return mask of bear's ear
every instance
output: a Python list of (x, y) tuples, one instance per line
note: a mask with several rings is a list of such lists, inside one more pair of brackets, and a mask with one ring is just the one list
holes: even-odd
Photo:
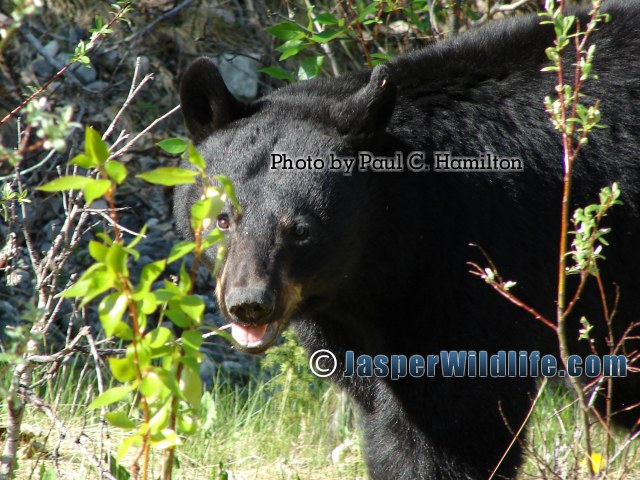
[(358, 146), (382, 132), (390, 118), (394, 108), (396, 93), (396, 85), (391, 81), (387, 65), (378, 65), (372, 70), (369, 82), (354, 94), (348, 98), (332, 107), (331, 114), (340, 134), (345, 136), (353, 145)]
[(232, 95), (227, 88), (216, 66), (212, 60), (206, 57), (200, 57), (189, 66), (183, 76), (180, 88), (180, 95), (181, 107), (187, 127), (195, 143), (199, 143), (216, 130), (224, 126), (233, 120), (244, 116), (247, 110), (247, 106)]

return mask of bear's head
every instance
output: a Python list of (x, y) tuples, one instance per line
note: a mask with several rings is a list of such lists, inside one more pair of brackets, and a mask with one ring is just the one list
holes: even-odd
[[(366, 250), (367, 232), (375, 223), (376, 193), (367, 176), (356, 171), (346, 175), (344, 167), (331, 169), (331, 159), (354, 157), (358, 150), (375, 150), (393, 108), (395, 89), (384, 67), (338, 80), (315, 80), (283, 88), (253, 103), (242, 103), (229, 92), (214, 63), (206, 58), (200, 58), (191, 65), (184, 75), (181, 87), (181, 106), (188, 130), (198, 150), (205, 160), (209, 175), (224, 174), (233, 181), (242, 213), (227, 205), (217, 218), (217, 227), (225, 233), (227, 255), (217, 275), (216, 294), (221, 312), (232, 324), (232, 335), (243, 349), (257, 353), (267, 349), (290, 320), (309, 318), (326, 308), (339, 297), (344, 282), (352, 278), (358, 262)], [(202, 188), (196, 184), (176, 187), (174, 212), (179, 229), (188, 239), (191, 235), (189, 219), (190, 207), (202, 196)], [(210, 265), (217, 254), (214, 248), (204, 254)]]

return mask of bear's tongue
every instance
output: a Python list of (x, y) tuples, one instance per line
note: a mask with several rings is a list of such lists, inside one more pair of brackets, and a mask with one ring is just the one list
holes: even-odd
[(255, 344), (260, 342), (264, 336), (268, 328), (268, 324), (264, 324), (255, 326), (243, 326), (233, 323), (231, 329), (232, 337), (242, 346), (246, 347), (252, 344)]

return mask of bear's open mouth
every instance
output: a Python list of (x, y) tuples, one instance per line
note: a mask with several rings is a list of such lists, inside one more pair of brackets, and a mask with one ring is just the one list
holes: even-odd
[(276, 320), (269, 323), (258, 325), (242, 325), (235, 323), (231, 323), (231, 335), (241, 349), (250, 353), (260, 353), (268, 349), (276, 340), (280, 331), (280, 321)]

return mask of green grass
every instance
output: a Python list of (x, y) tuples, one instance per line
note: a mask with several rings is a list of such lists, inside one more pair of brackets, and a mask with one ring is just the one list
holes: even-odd
[[(279, 374), (269, 380), (267, 375), (252, 378), (243, 386), (235, 386), (221, 376), (216, 379), (212, 391), (203, 397), (199, 431), (180, 446), (175, 478), (222, 480), (224, 471), (231, 480), (258, 479), (281, 480), (366, 479), (366, 472), (355, 427), (354, 414), (345, 395), (310, 375), (305, 365), (300, 364), (299, 351), (286, 346), (273, 354), (267, 364), (279, 363), (285, 366)], [(53, 468), (56, 452), (60, 477), (79, 480), (98, 478), (96, 472), (74, 442), (81, 431), (90, 438), (95, 452), (99, 452), (99, 439), (105, 439), (103, 454), (116, 451), (124, 433), (116, 429), (106, 429), (95, 412), (83, 408), (95, 393), (95, 377), (89, 373), (80, 376), (78, 368), (69, 367), (40, 387), (38, 393), (49, 405), (57, 405), (56, 413), (69, 428), (69, 435), (61, 442), (48, 417), (30, 407), (25, 417), (17, 479), (46, 479), (39, 473)], [(578, 410), (565, 386), (550, 382), (546, 387), (530, 420), (526, 437), (528, 454), (517, 480), (546, 479), (582, 480), (589, 478), (585, 468), (585, 454), (580, 450)], [(630, 443), (605, 472), (594, 478), (640, 480), (640, 440)], [(611, 455), (619, 450), (629, 434), (619, 431), (610, 447)], [(593, 450), (605, 457), (605, 440), (596, 430)], [(152, 458), (154, 475), (149, 478), (157, 478), (162, 462), (161, 453), (155, 452)], [(129, 467), (134, 457), (132, 451), (121, 463)], [(0, 426), (6, 422), (5, 412), (0, 409)]]
[[(551, 380), (546, 385), (529, 421), (526, 436), (526, 457), (518, 479), (523, 480), (541, 479), (576, 480), (591, 478), (588, 473), (588, 456), (581, 446), (583, 433), (581, 426), (579, 407), (572, 394), (565, 385)], [(596, 426), (592, 430), (592, 450), (596, 457), (593, 461), (594, 468), (599, 470), (594, 478), (601, 479), (619, 479), (636, 480), (640, 479), (640, 439), (630, 440), (629, 432), (613, 428), (613, 434), (609, 441), (608, 449), (611, 460), (609, 466), (604, 469), (604, 460), (607, 450), (607, 443), (603, 428)], [(598, 455), (603, 459), (601, 466)]]
[[(202, 428), (197, 435), (186, 443), (181, 455), (183, 471), (189, 470), (190, 478), (211, 478), (212, 465), (221, 464), (223, 469), (231, 473), (233, 479), (305, 479), (364, 478), (365, 469), (361, 459), (358, 442), (353, 425), (353, 414), (346, 398), (334, 390), (318, 382), (308, 385), (305, 393), (297, 389), (298, 384), (289, 371), (269, 384), (254, 380), (240, 391), (224, 383), (216, 386), (211, 394), (206, 394), (203, 400)], [(196, 472), (203, 472), (203, 477), (192, 476)]]

